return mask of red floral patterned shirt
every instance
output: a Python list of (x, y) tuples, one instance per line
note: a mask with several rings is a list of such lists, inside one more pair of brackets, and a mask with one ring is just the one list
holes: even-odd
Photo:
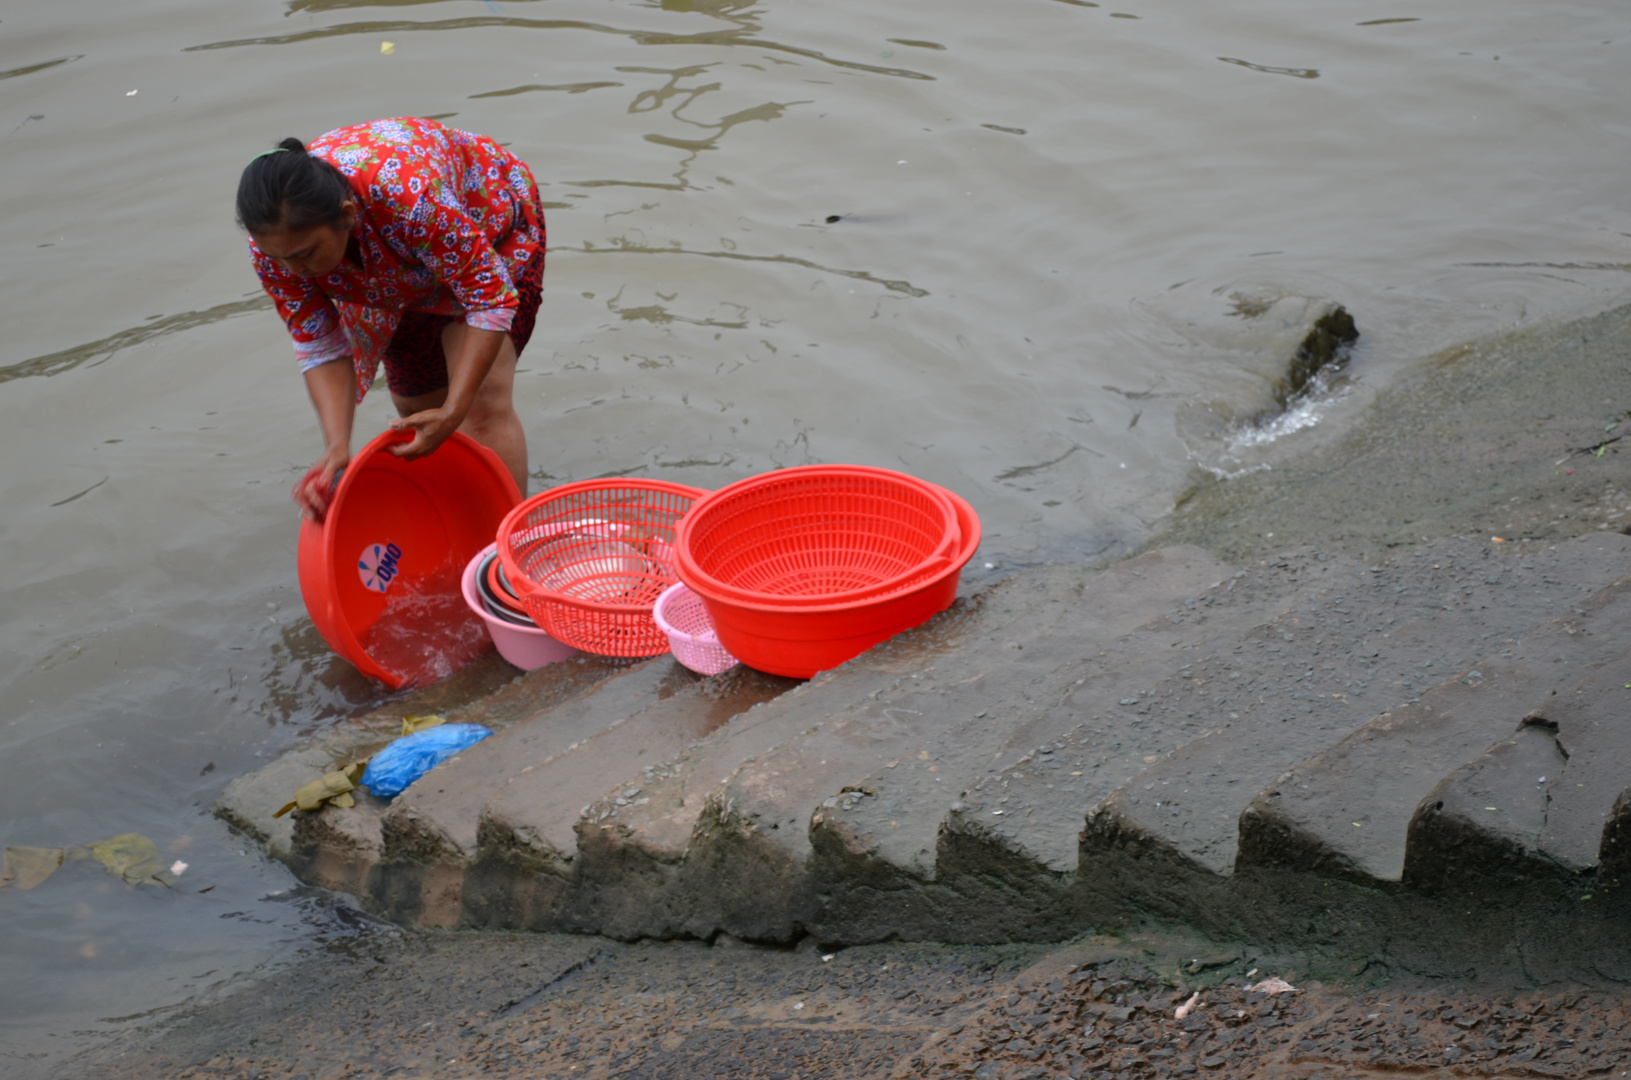
[(359, 208), (354, 235), (362, 258), (360, 268), (348, 259), (327, 276), (310, 280), (284, 270), (249, 242), (255, 269), (290, 331), (302, 369), (350, 357), (356, 371), (359, 401), (372, 384), (385, 350), (405, 310), (417, 310), (459, 316), (470, 326), (507, 332), (520, 302), (514, 283), (532, 260), (544, 258), (546, 231), (535, 181), (525, 163), (490, 139), (415, 117), (373, 121), (329, 132), (308, 144), (308, 152), (332, 162), (348, 180)]

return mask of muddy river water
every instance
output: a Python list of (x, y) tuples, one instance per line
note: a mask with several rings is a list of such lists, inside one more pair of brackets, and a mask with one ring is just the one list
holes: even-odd
[[(951, 0), (885, 5), (844, 0), (126, 0), (122, 4), (10, 0), (0, 11), (0, 845), (68, 845), (139, 831), (187, 867), (178, 890), (128, 889), (92, 862), (71, 863), (38, 889), (0, 891), (0, 1067), (46, 1063), (94, 1034), (222, 992), (306, 943), (344, 930), (344, 918), (208, 816), (221, 784), (379, 695), (328, 653), (306, 622), (294, 581), (295, 514), (285, 493), (319, 447), (285, 334), (257, 291), (230, 208), (238, 171), (273, 140), (391, 114), (429, 115), (503, 140), (533, 166), (546, 202), (551, 238), (544, 308), (516, 390), (533, 451), (534, 487), (614, 472), (713, 486), (778, 465), (849, 460), (907, 469), (963, 492), (988, 529), (976, 576), (1047, 558), (1106, 558), (1139, 542), (1196, 475), (1253, 467), (1297, 451), (1299, 433), (1263, 440), (1229, 422), (1263, 408), (1284, 353), (1255, 311), (1284, 296), (1342, 302), (1363, 332), (1345, 381), (1298, 416), (1331, 427), (1445, 346), (1610, 306), (1630, 295), (1631, 17), (1618, 5), (1471, 0), (1236, 0), (1195, 6), (1162, 0)], [(360, 410), (358, 443), (382, 428), (390, 403), (377, 393)]]

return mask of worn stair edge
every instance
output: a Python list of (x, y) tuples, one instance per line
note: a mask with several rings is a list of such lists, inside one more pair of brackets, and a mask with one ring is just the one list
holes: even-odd
[[(1082, 823), (1093, 806), (1192, 739), (1211, 735), (1235, 702), (1232, 684), (1229, 697), (1201, 687), (1230, 672), (1231, 638), (1245, 629), (1244, 641), (1278, 634), (1276, 619), (1260, 625), (1258, 618), (1286, 611), (1286, 600), (1313, 583), (1354, 569), (1348, 561), (1311, 550), (1232, 575), (1096, 654), (1138, 688), (1133, 698), (1076, 691), (1053, 708), (1057, 727), (1091, 715), (1062, 734), (1048, 729), (1049, 739), (1017, 759), (1001, 758), (950, 807), (938, 834), (935, 882), (910, 896), (906, 877), (871, 868), (867, 877), (848, 884), (824, 880), (824, 896), (842, 897), (846, 904), (828, 903), (824, 916), (852, 928), (939, 926), (955, 913), (971, 927), (980, 927), (976, 940), (1003, 940), (1008, 933), (1046, 936), (1082, 926), (1082, 890), (1071, 885), (1082, 863)], [(856, 855), (868, 847), (869, 831), (850, 829), (852, 800), (869, 807), (873, 799), (841, 799), (824, 822), (836, 841), (825, 849), (835, 859), (847, 858), (853, 875)], [(1022, 919), (993, 918), (992, 903), (1007, 903), (1016, 913), (1025, 906), (1013, 900), (1020, 881), (1051, 895), (1050, 901)], [(1188, 623), (1195, 624), (1161, 648), (1148, 648), (1153, 633)], [(883, 902), (885, 895), (902, 908), (891, 913)], [(1237, 593), (1237, 610), (1228, 608), (1230, 593)]]
[(295, 820), (291, 814), (279, 819), (272, 816), (302, 787), (335, 768), (368, 756), (400, 733), (402, 719), (408, 715), (443, 714), (452, 722), (478, 722), (499, 729), (512, 722), (533, 703), (601, 678), (617, 669), (600, 658), (578, 657), (523, 674), (493, 653), (488, 653), (445, 680), (403, 694), (362, 715), (337, 722), (306, 743), (288, 750), (260, 769), (227, 782), (212, 811), (231, 826), (260, 842), (275, 859), (290, 860)]
[[(1387, 941), (1441, 940), (1442, 963), (1425, 962), (1410, 968), (1430, 975), (1477, 970), (1477, 948), (1486, 948), (1490, 956), (1510, 949), (1514, 934), (1546, 917), (1569, 933), (1603, 933), (1602, 941), (1611, 943), (1617, 939), (1587, 911), (1548, 912), (1545, 906), (1556, 897), (1492, 897), (1505, 913), (1476, 910), (1476, 918), (1467, 918), (1440, 905), (1423, 907), (1424, 898), (1406, 891), (1387, 892), (1304, 874), (1252, 869), (1223, 880), (1212, 874), (1196, 874), (1194, 864), (1180, 857), (1163, 862), (1161, 850), (1144, 852), (1138, 879), (1128, 880), (1123, 863), (1113, 858), (1099, 860), (1091, 878), (1079, 874), (1074, 885), (1060, 880), (1037, 882), (1034, 861), (1020, 860), (1010, 881), (1022, 899), (1052, 890), (1062, 906), (1075, 905), (1069, 920), (1077, 928), (1109, 924), (1131, 912), (1147, 911), (1179, 917), (1201, 928), (1263, 928), (1263, 940), (1323, 939), (1326, 934), (1311, 924), (1305, 929), (1290, 930), (1291, 916), (1322, 904), (1331, 926), (1332, 948), (1356, 957), (1355, 963), (1388, 962), (1405, 965)], [(998, 900), (1003, 897), (999, 875), (989, 875), (983, 883)], [(1022, 920), (1016, 920), (1015, 937), (1031, 937)], [(1631, 818), (1622, 798), (1614, 813)], [(1605, 840), (1617, 819), (1611, 815), (1604, 827)], [(948, 868), (956, 862), (955, 853), (942, 856)], [(942, 845), (942, 851), (956, 848), (955, 837)], [(1118, 879), (1131, 887), (1115, 889)], [(1351, 919), (1352, 926), (1336, 924)]]
[[(655, 865), (663, 867), (670, 877), (677, 876), (684, 879), (684, 888), (668, 890), (681, 898), (675, 906), (687, 913), (684, 925), (652, 927), (649, 915), (653, 908), (652, 903), (640, 901), (649, 898), (649, 890), (621, 890), (603, 873), (595, 875), (595, 858), (584, 860), (583, 866), (600, 887), (588, 890), (603, 907), (628, 911), (639, 907), (641, 925), (626, 925), (629, 933), (669, 933), (673, 931), (711, 933), (714, 927), (707, 925), (708, 919), (696, 917), (696, 893), (711, 891), (712, 883), (705, 880), (710, 875), (700, 869), (705, 861), (700, 859), (688, 867), (680, 867), (680, 859), (672, 855), (655, 859)], [(985, 598), (973, 603), (960, 605), (964, 610), (951, 613), (938, 620), (939, 626), (932, 625), (879, 648), (857, 663), (846, 674), (846, 688), (854, 682), (856, 666), (877, 668), (886, 676), (897, 678), (920, 662), (926, 648), (947, 644), (949, 634), (953, 636), (968, 629), (969, 615)], [(580, 845), (607, 856), (602, 862), (616, 863), (630, 851), (650, 846), (648, 830), (630, 830), (624, 826), (614, 830), (598, 829), (594, 842)], [(1199, 550), (1185, 553), (1191, 562), (1202, 564), (1203, 576), (1228, 577), (1226, 569)], [(1164, 559), (1175, 562), (1170, 554), (1135, 561), (1123, 575), (1141, 576), (1140, 566), (1146, 572)], [(564, 898), (556, 894), (546, 906), (532, 905), (534, 912), (527, 921), (537, 922), (545, 908), (560, 908)], [(1031, 586), (1051, 590), (1055, 586), (1045, 580), (1046, 574), (1029, 575), (1020, 581)], [(830, 676), (801, 688), (800, 693), (817, 693), (822, 683), (832, 681)], [(764, 936), (763, 928), (755, 929), (738, 925), (737, 930), (744, 936)], [(437, 863), (437, 858), (424, 859), (426, 853), (422, 848), (418, 853), (421, 865)], [(591, 920), (617, 928), (618, 919), (597, 918)], [(404, 909), (411, 905), (398, 905), (397, 917), (412, 914)], [(462, 850), (450, 853), (452, 863), (465, 856)], [(649, 858), (633, 860), (639, 864), (648, 867), (654, 863)], [(619, 834), (620, 843), (607, 844), (610, 834)], [(677, 840), (676, 830), (670, 829), (669, 841)], [(574, 899), (579, 909), (583, 908), (583, 897)], [(930, 638), (929, 644), (912, 640), (921, 637)], [(449, 902), (440, 906), (445, 911), (453, 906)], [(1086, 576), (1084, 571), (1074, 570), (1076, 576)], [(380, 888), (376, 874), (374, 887), (378, 892)], [(689, 849), (691, 837), (687, 834), (685, 842)], [(683, 871), (676, 876), (672, 870), (677, 867)], [(629, 896), (621, 896), (619, 892), (631, 892)], [(596, 816), (603, 818), (609, 815), (604, 813)], [(625, 866), (621, 872), (630, 873)], [(656, 850), (663, 849), (660, 842)], [(484, 846), (479, 839), (478, 846)]]
[[(984, 594), (963, 600), (919, 626), (744, 713), (643, 777), (640, 805), (617, 805), (615, 789), (589, 806), (577, 825), (577, 855), (571, 873), (583, 895), (569, 900), (553, 891), (523, 905), (528, 925), (548, 926), (553, 912), (570, 903), (574, 918), (593, 923), (603, 932), (620, 937), (711, 937), (722, 929), (745, 940), (786, 942), (802, 934), (802, 920), (791, 897), (806, 895), (769, 867), (759, 866), (742, 878), (724, 876), (719, 856), (733, 807), (715, 798), (730, 779), (762, 755), (796, 737), (820, 720), (786, 705), (825, 693), (833, 683), (842, 683), (846, 693), (864, 698), (919, 670), (926, 658), (959, 639), (988, 597)], [(482, 838), (483, 859), (497, 866), (512, 859), (516, 876), (539, 864), (535, 852), (505, 829), (493, 829)], [(776, 827), (807, 828), (806, 820), (790, 819)]]
[(1574, 675), (1602, 663), (1622, 647), (1624, 628), (1631, 624), (1631, 579), (1622, 578), (1596, 591), (1567, 614), (1529, 629), (1502, 654), (1490, 655), (1425, 692), (1418, 703), (1404, 705), (1371, 720), (1333, 748), (1296, 765), (1253, 800), (1241, 815), (1238, 865), (1253, 864), (1388, 881), (1401, 880), (1406, 860), (1407, 837), (1416, 808), (1445, 776), (1509, 734), (1525, 714), (1543, 703)]
[[(764, 756), (819, 727), (838, 706), (820, 702), (871, 701), (983, 628), (1012, 621), (1015, 589), (1034, 588), (1041, 574), (1004, 581), (858, 657), (737, 718), (710, 738), (701, 741), (647, 779), (648, 804), (622, 807), (605, 798), (589, 808), (579, 826), (577, 876), (585, 892), (581, 910), (592, 912), (597, 925), (618, 936), (710, 936), (722, 930), (745, 940), (787, 942), (804, 933), (810, 896), (803, 868), (781, 859), (734, 858), (737, 845), (755, 843), (756, 832), (808, 831), (808, 811), (764, 821), (740, 814), (726, 789), (733, 778), (758, 767)], [(1067, 577), (1085, 576), (1084, 572), (1059, 569)]]
[[(1017, 726), (994, 764), (1004, 770), (977, 777), (939, 817), (933, 862), (904, 864), (878, 849), (881, 791), (874, 792), (864, 783), (827, 800), (811, 829), (823, 902), (818, 926), (846, 926), (846, 932), (885, 937), (906, 927), (938, 927), (955, 912), (971, 926), (984, 923), (981, 940), (1002, 940), (1004, 920), (993, 921), (985, 882), (1027, 880), (1046, 884), (1042, 891), (1053, 894), (1076, 875), (1080, 861), (1081, 824), (1088, 810), (1110, 791), (1185, 740), (1205, 734), (1178, 720), (1164, 724), (1147, 715), (1135, 721), (1118, 708), (1130, 689), (1156, 685), (1241, 627), (1224, 620), (1198, 633), (1193, 627), (1180, 638), (1163, 618), (1115, 641), (1095, 657), (1111, 667), (1074, 681), (1075, 667), (1064, 672), (1071, 692), (1043, 716)], [(1016, 759), (1011, 745), (1023, 739), (1030, 750)], [(898, 910), (884, 911), (878, 897), (892, 896)], [(1111, 745), (1122, 760), (1105, 769)]]
[(1448, 900), (1396, 884), (1360, 882), (1274, 867), (1247, 867), (1229, 877), (1219, 876), (1143, 830), (1119, 831), (1121, 819), (1112, 814), (1088, 825), (1098, 836), (1084, 836), (1084, 860), (1092, 858), (1092, 874), (1078, 873), (1071, 896), (1060, 898), (1077, 920), (1076, 927), (1111, 928), (1148, 917), (1187, 925), (1219, 939), (1243, 939), (1323, 957), (1322, 966), (1341, 968), (1356, 976), (1372, 969), (1432, 977), (1471, 978), (1505, 973), (1545, 979), (1600, 977), (1593, 965), (1603, 954), (1631, 948), (1631, 897), (1603, 895), (1581, 902), (1581, 889), (1553, 879)]
[[(936, 879), (938, 834), (950, 808), (986, 773), (1007, 768), (1076, 725), (1082, 715), (1112, 710), (1127, 693), (1178, 663), (1179, 653), (1258, 621), (1273, 600), (1235, 589), (1243, 575), (1196, 548), (1162, 549), (1039, 592), (1030, 613), (1013, 625), (994, 628), (935, 663), (943, 678), (931, 697), (920, 684), (903, 684), (891, 705), (921, 712), (921, 735), (910, 736), (894, 755), (873, 753), (860, 760), (868, 771), (844, 777), (844, 785), (872, 793), (844, 809), (845, 834), (905, 877), (925, 882)], [(1075, 826), (1066, 841), (1073, 846)]]
[(1614, 661), (1594, 661), (1587, 673), (1543, 699), (1517, 734), (1444, 780), (1421, 805), (1411, 823), (1406, 879), (1415, 887), (1441, 893), (1471, 893), (1551, 877), (1590, 893), (1593, 880), (1603, 889), (1616, 889), (1624, 859), (1620, 846), (1627, 769), (1631, 766), (1631, 744), (1624, 690), (1631, 675), (1631, 656), (1624, 652), (1625, 635), (1615, 626), (1598, 626), (1597, 639), (1617, 645)]
[(1605, 889), (1620, 890), (1631, 884), (1631, 786), (1618, 795), (1604, 824), (1600, 847), (1598, 878), (1599, 885)]
[[(592, 909), (593, 890), (584, 888), (576, 869), (580, 861), (579, 840), (584, 815), (600, 800), (621, 808), (646, 805), (645, 789), (660, 769), (697, 740), (708, 736), (740, 713), (773, 700), (797, 684), (793, 681), (741, 669), (706, 679), (697, 676), (628, 717), (609, 726), (567, 751), (520, 773), (493, 792), (480, 810), (478, 854), (468, 868), (463, 917), (469, 925), (547, 927), (561, 929), (597, 928), (606, 920)], [(573, 888), (560, 890), (553, 879), (570, 880)], [(629, 778), (608, 789), (609, 778)]]
[(352, 808), (329, 808), (319, 812), (298, 814), (293, 828), (293, 840), (287, 863), (299, 879), (309, 884), (350, 894), (366, 903), (378, 889), (379, 866), (384, 854), (382, 819), (388, 803), (360, 791)]
[(1540, 854), (1540, 836), (1545, 823), (1548, 784), (1558, 782), (1566, 759), (1557, 744), (1555, 729), (1545, 725), (1525, 724), (1477, 758), (1448, 775), (1423, 799), (1410, 821), (1402, 880), (1422, 893), (1485, 892), (1491, 889), (1522, 887), (1556, 875), (1563, 869)]
[[(1293, 766), (1330, 747), (1370, 720), (1442, 681), (1442, 671), (1465, 671), (1498, 641), (1506, 641), (1584, 600), (1580, 586), (1565, 580), (1574, 574), (1597, 575), (1595, 588), (1613, 581), (1623, 567), (1623, 537), (1582, 537), (1547, 553), (1538, 566), (1534, 557), (1515, 557), (1461, 537), (1425, 546), (1345, 581), (1338, 574), (1274, 624), (1297, 671), (1307, 664), (1303, 688), (1293, 692), (1285, 674), (1272, 675), (1256, 702), (1249, 691), (1217, 733), (1185, 744), (1134, 782), (1187, 795), (1188, 805), (1169, 815), (1169, 807), (1128, 792), (1110, 807), (1125, 819), (1118, 831), (1141, 828), (1219, 875), (1234, 873), (1242, 811)], [(1269, 672), (1280, 644), (1255, 632), (1242, 644), (1256, 646), (1246, 671)]]
[(816, 901), (807, 929), (821, 941), (866, 943), (893, 940), (951, 940), (973, 943), (997, 943), (1016, 940), (1061, 940), (1091, 925), (1080, 909), (1074, 884), (1074, 858), (1067, 867), (1049, 862), (977, 816), (965, 816), (963, 803), (953, 803), (937, 835), (934, 876), (927, 881), (881, 857), (872, 844), (874, 833), (854, 831), (849, 817), (855, 803), (871, 796), (852, 790), (827, 799), (814, 813), (811, 824)]
[(659, 689), (673, 674), (673, 662), (662, 657), (630, 666), (558, 700), (440, 764), (397, 796), (383, 818), (384, 853), (373, 901), (379, 910), (396, 921), (427, 926), (457, 926), (463, 912), (463, 876), (477, 853), (479, 816), (490, 795), (514, 778), (576, 748), (606, 728), (619, 723), (656, 700)]
[[(1415, 809), (1443, 777), (1512, 729), (1534, 699), (1534, 672), (1525, 667), (1507, 668), (1487, 659), (1425, 694), (1420, 703), (1403, 705), (1367, 722), (1332, 748), (1294, 766), (1241, 811), (1236, 869), (1251, 865), (1280, 868), (1368, 882), (1396, 882), (1402, 879), (1406, 858), (1406, 837)], [(1347, 783), (1349, 774), (1358, 774), (1358, 782)]]
[[(878, 798), (907, 839), (882, 853), (898, 872), (921, 881), (932, 875), (939, 827), (967, 778), (982, 770), (1010, 739), (1052, 737), (1048, 707), (1082, 683), (1091, 657), (1149, 620), (1151, 610), (1162, 610), (1229, 577), (1234, 571), (1197, 548), (1155, 551), (1086, 579), (1076, 599), (1049, 596), (1014, 624), (988, 629), (975, 620), (972, 636), (914, 673), (858, 701), (851, 687), (833, 682), (826, 693), (784, 703), (786, 709), (803, 711), (812, 721), (805, 731), (739, 769), (711, 803), (714, 813), (697, 845), (728, 879), (756, 880), (785, 899), (780, 925), (824, 926), (836, 919), (850, 935), (862, 933), (841, 911), (832, 912), (834, 891), (845, 887), (845, 877), (821, 872), (813, 835), (831, 816), (817, 813), (827, 799), (852, 791), (894, 791)], [(724, 926), (734, 934), (766, 935), (769, 928), (761, 910), (744, 910)], [(1178, 629), (1160, 619), (1159, 642), (1149, 650), (1165, 661)], [(879, 928), (879, 936), (899, 932), (892, 926)], [(990, 695), (1013, 699), (1006, 706)], [(1052, 726), (1069, 725), (1054, 716)]]
[[(1616, 798), (1631, 778), (1631, 652), (1622, 651), (1618, 657), (1563, 688), (1539, 711), (1535, 721), (1555, 725), (1557, 746), (1567, 761), (1557, 782), (1549, 785), (1545, 822), (1540, 838), (1541, 853), (1574, 873), (1594, 871), (1599, 861), (1603, 831), (1612, 814)], [(1622, 650), (1631, 648), (1626, 636), (1619, 635)]]
[[(296, 822), (293, 816), (274, 817), (275, 811), (292, 799), (295, 792), (335, 768), (338, 759), (347, 756), (345, 741), (315, 743), (288, 751), (257, 771), (235, 778), (226, 785), (214, 806), (213, 813), (230, 826), (259, 842), (273, 858), (288, 862), (293, 849)], [(348, 745), (361, 745), (364, 735), (359, 731), (357, 742)]]

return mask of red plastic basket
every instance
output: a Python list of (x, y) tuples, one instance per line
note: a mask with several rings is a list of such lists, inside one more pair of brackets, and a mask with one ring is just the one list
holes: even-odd
[[(877, 644), (921, 623), (954, 602), (962, 567), (974, 556), (981, 539), (980, 522), (972, 507), (957, 494), (938, 488), (948, 498), (958, 517), (958, 549), (934, 573), (914, 583), (883, 594), (839, 602), (808, 601), (802, 606), (746, 601), (711, 591), (705, 584), (686, 582), (704, 600), (720, 645), (748, 666), (778, 675), (805, 679), (845, 662)], [(681, 551), (685, 551), (686, 527), (682, 525)]]
[(737, 482), (699, 499), (683, 528), (677, 558), (682, 576), (697, 592), (752, 603), (794, 607), (862, 600), (910, 588), (946, 569), (961, 543), (956, 511), (944, 489), (900, 472), (863, 466), (821, 465), (787, 469)]
[(561, 642), (598, 655), (626, 657), (654, 656), (669, 651), (669, 640), (653, 619), (653, 606), (663, 590), (678, 580), (672, 559), (678, 521), (706, 491), (660, 480), (606, 479), (567, 484), (523, 501), (499, 524), (497, 544), (504, 573), (524, 609), (542, 629)]

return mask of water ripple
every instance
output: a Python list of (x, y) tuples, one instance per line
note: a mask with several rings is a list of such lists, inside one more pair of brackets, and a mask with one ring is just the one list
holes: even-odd
[[(755, 255), (724, 251), (699, 251), (677, 247), (665, 248), (653, 248), (619, 243), (611, 247), (597, 247), (587, 241), (575, 254), (601, 255), (612, 254), (677, 255), (738, 261), (785, 263), (880, 285), (889, 290), (917, 298), (930, 295), (927, 290), (918, 288), (905, 281), (880, 278), (866, 271), (827, 267), (805, 259), (787, 255)], [(615, 182), (586, 182), (592, 185)]]
[(84, 54), (75, 54), (3, 71), (0, 71), (0, 79), (4, 79), (26, 75), (45, 70), (83, 58)]
[(580, 94), (594, 89), (622, 87), (623, 83), (612, 81), (592, 81), (579, 83), (552, 85), (528, 84), (505, 89), (469, 95), (470, 100), (504, 97), (534, 92), (564, 92), (570, 94)]
[(33, 358), (0, 368), (0, 383), (28, 377), (51, 376), (71, 370), (88, 362), (172, 333), (180, 332), (250, 312), (271, 308), (272, 301), (262, 294), (252, 297), (218, 305), (199, 311), (188, 311), (154, 320), (146, 325), (126, 329), (99, 340)]
[(202, 51), (264, 45), (284, 45), (351, 35), (373, 35), (493, 28), (553, 30), (579, 30), (625, 37), (639, 45), (712, 45), (747, 47), (796, 55), (836, 67), (895, 77), (935, 82), (933, 76), (909, 69), (880, 66), (830, 57), (820, 51), (759, 38), (742, 29), (686, 34), (620, 28), (581, 20), (549, 20), (486, 16), (432, 21), (386, 20), (348, 23), (279, 35), (267, 35), (208, 43), (186, 47), (183, 52)]
[(1225, 57), (1217, 57), (1223, 62), (1264, 73), (1284, 75), (1305, 79), (1313, 79), (1318, 78), (1320, 74), (1317, 69), (1306, 68), (1280, 67), (1258, 64), (1237, 58)]

